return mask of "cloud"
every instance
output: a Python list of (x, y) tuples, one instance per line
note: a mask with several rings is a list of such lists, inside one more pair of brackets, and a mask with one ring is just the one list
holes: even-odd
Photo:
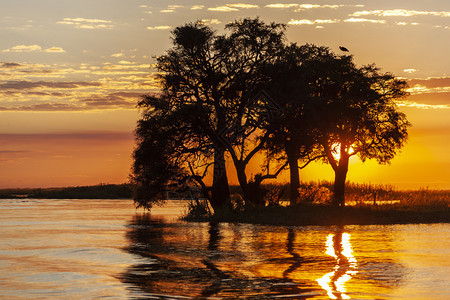
[(168, 9), (173, 9), (182, 8), (185, 6), (177, 5), (168, 5)]
[(63, 48), (59, 47), (53, 47), (46, 49), (45, 52), (56, 53), (62, 53), (66, 52)]
[(41, 46), (37, 45), (17, 45), (13, 47), (8, 49), (3, 50), (2, 52), (8, 53), (9, 52), (43, 52), (41, 51), (52, 53), (61, 53), (66, 52), (63, 48), (59, 47), (53, 47), (43, 50)]
[(135, 92), (127, 92), (123, 91), (121, 92), (114, 92), (106, 94), (93, 94), (87, 97), (67, 103), (57, 102), (49, 102), (25, 105), (17, 106), (0, 106), (0, 111), (82, 111), (100, 109), (115, 109), (119, 108), (126, 109), (132, 109), (136, 107), (136, 103), (143, 93)]
[(336, 9), (342, 7), (350, 6), (351, 7), (364, 7), (364, 5), (329, 5), (309, 4), (299, 4), (291, 3), (287, 4), (283, 3), (277, 3), (273, 4), (269, 4), (264, 7), (270, 8), (287, 9), (292, 8), (296, 8), (295, 11), (297, 12), (306, 10), (310, 9), (323, 8), (327, 8)]
[(254, 8), (259, 8), (259, 6), (257, 5), (249, 4), (237, 3), (235, 4), (226, 4), (226, 6), (227, 6), (235, 8), (249, 9)]
[(341, 21), (336, 19), (330, 20), (332, 19), (327, 20), (319, 19), (314, 20), (304, 19), (298, 20), (292, 19), (287, 23), (290, 25), (307, 25), (324, 24), (328, 24), (337, 23)]
[(80, 111), (85, 110), (82, 108), (77, 106), (64, 103), (39, 103), (41, 104), (26, 105), (10, 107), (0, 106), (0, 111), (38, 111), (42, 112), (47, 111)]
[(69, 89), (74, 88), (87, 87), (100, 86), (101, 84), (97, 82), (72, 82), (68, 81), (64, 82), (55, 82), (39, 81), (35, 82), (31, 81), (9, 81), (0, 83), (0, 91), (9, 89), (16, 90), (31, 89), (44, 87), (47, 88), (52, 88)]
[(427, 89), (434, 89), (438, 88), (443, 89), (450, 89), (450, 77), (429, 77), (431, 78), (421, 79), (414, 79), (408, 80), (408, 84), (411, 86), (422, 86)]
[[(331, 24), (338, 23), (342, 22), (342, 20), (336, 19), (314, 19), (316, 20), (305, 19), (295, 20), (297, 19), (292, 19), (287, 23), (290, 25), (316, 25)], [(375, 23), (384, 24), (387, 22), (384, 20), (374, 20), (362, 18), (350, 18), (343, 21), (345, 22), (358, 23), (362, 22)], [(324, 28), (321, 26), (316, 26), (316, 28)]]
[(212, 8), (208, 8), (208, 10), (213, 11), (230, 12), (235, 11), (239, 11), (239, 9), (246, 9), (259, 8), (259, 6), (258, 5), (250, 4), (237, 3), (235, 4), (227, 4), (223, 6), (220, 6)]
[(23, 66), (22, 64), (16, 63), (1, 62), (1, 63), (0, 67), (3, 68), (11, 69), (18, 68)]
[(221, 21), (217, 19), (203, 19), (200, 21), (204, 24), (209, 25), (217, 24), (221, 24)]
[(42, 47), (38, 45), (18, 45), (11, 48), (3, 50), (2, 52), (38, 52), (42, 51)]
[(298, 6), (298, 8), (294, 11), (298, 12), (310, 9), (321, 8), (329, 8), (336, 9), (343, 5), (326, 5), (308, 4), (302, 4)]
[(274, 4), (269, 4), (264, 7), (273, 8), (280, 8), (284, 9), (285, 8), (290, 8), (297, 7), (300, 5), (298, 4), (287, 4), (278, 3)]
[(115, 53), (110, 56), (112, 57), (117, 57), (115, 58), (122, 57), (124, 56), (124, 53)]
[(171, 29), (171, 26), (163, 25), (165, 26), (159, 26), (152, 27), (150, 26), (146, 28), (149, 30), (167, 30)]
[(85, 109), (108, 108), (132, 108), (136, 106), (137, 101), (143, 93), (121, 92), (115, 92), (107, 95), (94, 95), (89, 98), (84, 98), (79, 101), (85, 105), (86, 105)]
[(201, 10), (205, 8), (205, 6), (203, 5), (194, 5), (189, 9), (194, 10)]
[(408, 101), (396, 101), (396, 104), (400, 107), (408, 107), (422, 109), (450, 109), (450, 105), (446, 104), (434, 104), (436, 105), (429, 104), (419, 103)]
[(208, 8), (208, 10), (213, 11), (229, 12), (236, 11), (240, 11), (236, 8), (235, 8), (227, 6), (220, 6), (218, 7), (212, 8)]
[(413, 94), (406, 98), (407, 103), (408, 102), (419, 103), (430, 105), (450, 105), (450, 91), (448, 92), (434, 92), (417, 94)]
[(379, 10), (363, 11), (359, 11), (355, 12), (349, 16), (357, 16), (355, 17), (373, 15), (377, 16), (390, 17), (394, 16), (399, 17), (408, 17), (420, 15), (427, 15), (443, 17), (450, 17), (450, 12), (442, 11), (443, 12), (425, 11), (421, 11), (401, 9), (393, 9), (389, 10)]
[(417, 70), (412, 68), (408, 69), (404, 69), (403, 72), (411, 74), (412, 73), (417, 72)]
[(372, 23), (385, 24), (386, 22), (386, 20), (377, 20), (362, 18), (350, 18), (345, 20), (344, 21), (344, 22), (357, 23), (361, 23), (365, 22), (368, 23)]
[(63, 21), (56, 22), (58, 23), (56, 24), (72, 25), (76, 28), (85, 29), (110, 29), (114, 27), (114, 26), (110, 20), (95, 19), (75, 18), (64, 18)]

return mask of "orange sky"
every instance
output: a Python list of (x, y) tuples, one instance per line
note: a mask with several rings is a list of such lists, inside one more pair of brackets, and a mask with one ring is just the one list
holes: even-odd
[[(408, 80), (412, 95), (404, 102), (398, 104), (412, 124), (409, 142), (389, 166), (379, 166), (372, 162), (351, 162), (348, 179), (352, 181), (391, 184), (403, 189), (424, 187), (450, 189), (450, 159), (448, 154), (450, 147), (450, 63), (448, 57), (450, 50), (450, 5), (447, 0), (431, 1), (350, 1), (345, 0), (327, 1), (194, 1), (138, 0), (120, 1), (108, 0), (63, 2), (56, 0), (3, 1), (0, 19), (0, 187), (43, 187), (125, 182), (128, 177), (134, 143), (132, 134), (138, 115), (135, 104), (141, 94), (157, 91), (151, 65), (154, 61), (153, 56), (161, 54), (170, 47), (170, 30), (184, 23), (201, 19), (220, 32), (226, 23), (239, 18), (259, 16), (267, 22), (274, 21), (288, 24), (287, 35), (290, 42), (324, 45), (339, 53), (338, 46), (347, 46), (358, 65), (375, 63), (384, 70)], [(304, 180), (332, 179), (331, 166), (317, 164), (302, 170), (301, 175)], [(249, 174), (258, 172), (255, 167)], [(286, 175), (279, 180), (287, 180)]]

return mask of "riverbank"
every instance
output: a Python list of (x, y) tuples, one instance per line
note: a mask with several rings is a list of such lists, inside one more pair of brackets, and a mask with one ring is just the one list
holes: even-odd
[(65, 187), (49, 188), (32, 188), (10, 189), (0, 189), (0, 199), (15, 199), (20, 198), (47, 199), (131, 199), (133, 195), (133, 186), (130, 184), (98, 184), (100, 185), (88, 186)]
[(390, 206), (358, 207), (347, 206), (342, 208), (322, 205), (305, 205), (287, 206), (288, 207), (277, 206), (271, 206), (251, 208), (240, 211), (234, 211), (228, 210), (220, 211), (212, 215), (189, 214), (183, 219), (192, 222), (243, 223), (267, 225), (297, 226), (316, 225), (324, 226), (337, 225), (372, 225), (428, 223), (450, 223), (450, 213), (448, 207), (417, 207), (411, 208)]

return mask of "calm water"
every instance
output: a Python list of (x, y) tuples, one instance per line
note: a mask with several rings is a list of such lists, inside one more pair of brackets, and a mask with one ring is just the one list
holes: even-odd
[(177, 221), (177, 215), (184, 211), (183, 203), (172, 202), (147, 214), (135, 209), (131, 200), (0, 200), (0, 299), (46, 299), (50, 298), (73, 299), (261, 299), (450, 299), (450, 224), (374, 226), (317, 227), (282, 227), (230, 224), (185, 223)]

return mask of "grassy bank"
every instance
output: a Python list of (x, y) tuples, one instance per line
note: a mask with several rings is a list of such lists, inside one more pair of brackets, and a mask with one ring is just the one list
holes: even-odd
[[(189, 221), (224, 222), (231, 222), (274, 225), (351, 225), (384, 224), (429, 223), (435, 223), (450, 222), (450, 191), (425, 189), (400, 191), (391, 186), (363, 184), (347, 184), (346, 203), (352, 204), (342, 208), (335, 207), (328, 205), (332, 195), (331, 190), (332, 185), (328, 182), (317, 182), (315, 183), (303, 183), (300, 189), (300, 204), (288, 206), (282, 200), (288, 198), (286, 186), (282, 185), (274, 185), (266, 186), (268, 198), (266, 200), (267, 207), (246, 207), (233, 202), (234, 207), (211, 214), (207, 208), (198, 205), (193, 202), (185, 219)], [(240, 199), (239, 191), (235, 191), (234, 199)], [(274, 199), (273, 195), (277, 195)]]

